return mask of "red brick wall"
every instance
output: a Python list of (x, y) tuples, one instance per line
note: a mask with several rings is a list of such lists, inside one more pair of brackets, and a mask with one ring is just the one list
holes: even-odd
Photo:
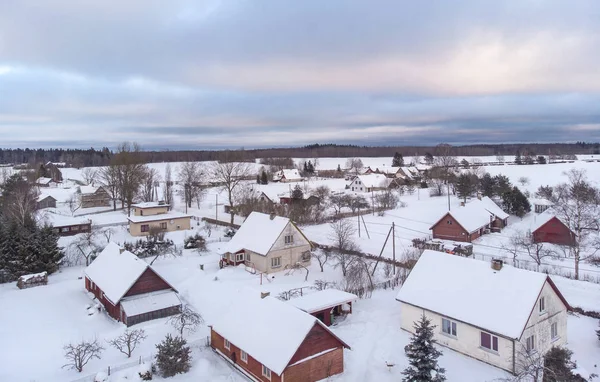
[(293, 366), (286, 368), (284, 375), (284, 382), (310, 382), (324, 380), (330, 376), (343, 373), (344, 369), (343, 364), (343, 348), (337, 348), (337, 349), (322, 355)]
[[(437, 224), (433, 226), (432, 230), (433, 234), (433, 238), (466, 242), (469, 242), (474, 239), (472, 234), (470, 239), (467, 231), (461, 226), (458, 223), (450, 214), (446, 214)], [(449, 220), (452, 224), (447, 224)]]
[(535, 242), (545, 242), (563, 245), (570, 245), (574, 243), (574, 238), (572, 233), (567, 226), (564, 225), (558, 218), (554, 217), (544, 225), (540, 227), (533, 233), (533, 237)]
[(171, 289), (172, 288), (151, 269), (147, 268), (146, 270), (124, 296), (129, 296), (141, 294), (155, 291), (167, 289)]
[(309, 332), (301, 345), (290, 361), (290, 365), (300, 360), (327, 350), (343, 346), (343, 344), (329, 332), (316, 323)]
[[(230, 345), (230, 350), (224, 348), (224, 338), (215, 331), (211, 329), (211, 347), (218, 350), (229, 358), (233, 360), (233, 354), (235, 354), (236, 364), (251, 374), (257, 379), (266, 382), (281, 382), (281, 377), (273, 372), (271, 374), (271, 378), (270, 380), (262, 376), (262, 364), (256, 360), (248, 353), (248, 363), (241, 360), (241, 350), (232, 343)], [(277, 349), (272, 349), (272, 351), (277, 351)], [(285, 381), (287, 381), (287, 377), (285, 377)]]

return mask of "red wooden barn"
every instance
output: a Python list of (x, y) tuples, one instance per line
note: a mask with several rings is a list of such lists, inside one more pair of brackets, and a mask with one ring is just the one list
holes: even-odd
[(288, 303), (303, 311), (312, 315), (322, 321), (325, 325), (329, 326), (333, 324), (336, 317), (352, 313), (352, 303), (358, 300), (358, 296), (347, 292), (335, 289), (326, 289), (324, 290), (308, 294), (289, 300)]
[(211, 326), (211, 347), (252, 380), (276, 382), (307, 382), (323, 380), (333, 375), (342, 373), (344, 369), (343, 360), (344, 348), (350, 348), (347, 344), (332, 332), (329, 328), (316, 318), (284, 302), (272, 297), (261, 299), (257, 298), (243, 299), (234, 304), (232, 311), (222, 316), (220, 320)]
[(562, 245), (574, 245), (576, 241), (576, 235), (567, 225), (554, 215), (549, 213), (544, 213), (537, 216), (534, 224), (531, 230), (534, 243), (544, 242)]
[(147, 263), (130, 252), (124, 250), (114, 243), (110, 243), (85, 270), (85, 286), (87, 290), (94, 294), (110, 316), (128, 326), (153, 319), (164, 317), (179, 313), (181, 309), (181, 302), (174, 287), (162, 277)]

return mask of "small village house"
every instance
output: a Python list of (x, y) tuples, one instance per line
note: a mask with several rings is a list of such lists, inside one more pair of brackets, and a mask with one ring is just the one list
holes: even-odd
[(256, 212), (252, 212), (247, 218), (230, 242), (225, 246), (220, 263), (220, 266), (244, 264), (261, 273), (271, 273), (286, 269), (297, 264), (308, 266), (311, 260), (311, 243), (294, 223), (288, 218)]
[(168, 211), (169, 205), (162, 202), (145, 202), (143, 203), (133, 204), (133, 215), (128, 217), (129, 225), (129, 233), (133, 236), (144, 236), (148, 235), (153, 231), (170, 232), (180, 230), (187, 230), (191, 229), (191, 216), (183, 213)]
[(62, 215), (54, 213), (46, 213), (41, 217), (42, 223), (47, 224), (52, 226), (54, 231), (60, 236), (70, 236), (91, 231), (92, 220), (84, 217), (75, 217)]
[(385, 190), (387, 188), (390, 181), (385, 175), (381, 174), (372, 174), (368, 175), (360, 175), (355, 177), (350, 184), (348, 188), (352, 191), (361, 192), (369, 192), (381, 190)]
[(526, 355), (535, 352), (543, 355), (553, 346), (564, 345), (567, 341), (567, 311), (570, 307), (550, 277), (545, 274), (514, 268), (497, 261), (488, 262), (427, 250), (419, 258), (396, 298), (401, 304), (401, 329), (414, 333), (413, 323), (419, 320), (423, 314), (435, 325), (434, 338), (441, 345), (512, 373), (518, 373)]
[(36, 183), (35, 181), (36, 186), (44, 188), (51, 187), (56, 187), (57, 183), (51, 178), (45, 177), (40, 177), (36, 179)]
[(489, 197), (486, 196), (471, 202), (472, 203), (480, 204), (483, 209), (484, 209), (493, 216), (491, 227), (492, 232), (500, 232), (501, 229), (507, 227), (508, 223), (509, 214), (504, 211)]
[(530, 202), (534, 207), (534, 212), (539, 214), (544, 212), (554, 205), (554, 203), (546, 199), (536, 198), (532, 198), (531, 200), (530, 198)]
[(576, 234), (560, 219), (549, 211), (548, 211), (534, 217), (536, 218), (531, 228), (531, 233), (534, 243), (550, 243), (560, 245), (565, 245), (570, 246), (575, 245), (577, 238)]
[[(276, 382), (310, 382), (324, 380), (331, 376), (344, 372), (344, 348), (351, 348), (318, 319), (284, 302), (272, 297), (255, 299), (240, 299), (232, 303), (232, 309), (211, 325), (211, 347), (253, 381)], [(243, 325), (239, 324), (242, 319)]]
[(85, 186), (79, 186), (78, 190), (80, 201), (81, 208), (88, 208), (110, 206), (111, 204), (111, 198), (109, 194), (103, 187)]
[(299, 182), (304, 180), (304, 179), (300, 174), (298, 169), (284, 169), (277, 172), (273, 175), (273, 182), (280, 182), (284, 183), (289, 182)]
[(330, 326), (335, 322), (336, 318), (344, 316), (352, 313), (352, 304), (359, 298), (356, 295), (336, 289), (327, 289), (308, 294), (295, 298), (289, 300), (288, 303), (305, 312), (312, 315), (317, 318), (326, 325)]
[(41, 194), (37, 199), (36, 204), (36, 209), (52, 208), (56, 208), (56, 204), (57, 200), (53, 197), (49, 195), (45, 195)]
[(124, 250), (116, 244), (111, 242), (85, 270), (85, 289), (91, 292), (112, 318), (129, 326), (146, 321), (176, 314), (181, 311), (181, 302), (175, 288), (150, 265), (130, 252)]

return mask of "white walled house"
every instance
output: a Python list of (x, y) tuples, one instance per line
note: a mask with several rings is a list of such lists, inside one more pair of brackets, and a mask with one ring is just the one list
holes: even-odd
[(369, 192), (386, 189), (388, 187), (390, 180), (385, 175), (381, 174), (372, 174), (368, 175), (360, 175), (355, 177), (349, 185), (349, 190), (357, 192)]
[(481, 261), (434, 251), (425, 250), (400, 290), (396, 299), (402, 303), (401, 328), (409, 332), (414, 332), (413, 324), (424, 314), (436, 325), (434, 338), (441, 345), (512, 373), (518, 373), (526, 352), (536, 352), (542, 356), (553, 346), (564, 345), (567, 341), (567, 311), (570, 307), (550, 277), (545, 274), (518, 269), (501, 263)]
[(298, 169), (284, 169), (277, 172), (273, 175), (273, 182), (280, 182), (284, 183), (289, 182), (299, 182), (305, 179), (300, 175), (300, 174)]
[(226, 246), (221, 256), (220, 266), (244, 264), (261, 273), (272, 273), (286, 269), (297, 264), (308, 266), (311, 260), (311, 243), (294, 223), (287, 218), (256, 212), (252, 212), (245, 221), (231, 240)]

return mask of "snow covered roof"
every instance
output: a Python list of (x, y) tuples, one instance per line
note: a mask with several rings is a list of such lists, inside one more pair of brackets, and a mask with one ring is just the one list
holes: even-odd
[(90, 224), (91, 220), (85, 217), (76, 217), (57, 214), (55, 213), (47, 212), (39, 216), (39, 221), (53, 226), (54, 227), (64, 227), (68, 226)]
[(130, 317), (141, 314), (169, 308), (181, 305), (181, 301), (178, 296), (177, 293), (172, 290), (163, 290), (159, 291), (153, 292), (123, 298), (121, 301), (121, 306), (128, 317)]
[(549, 206), (553, 206), (554, 204), (554, 203), (546, 199), (540, 198), (531, 198), (529, 199), (531, 203), (531, 204), (536, 205)]
[(303, 311), (310, 313), (316, 312), (350, 302), (356, 301), (359, 296), (336, 289), (326, 289), (289, 300), (288, 303)]
[(41, 177), (36, 180), (36, 184), (48, 184), (52, 182), (53, 181), (52, 178), (42, 177)]
[(364, 186), (370, 188), (381, 187), (386, 187), (389, 183), (389, 178), (382, 174), (371, 174), (367, 175), (360, 175), (355, 178), (354, 181), (358, 178)]
[(549, 280), (561, 298), (562, 297), (548, 276), (544, 274), (515, 268), (505, 264), (500, 271), (492, 269), (490, 263), (430, 250), (425, 250), (421, 256), (397, 295), (397, 300), (449, 317), (509, 338), (520, 338), (534, 306), (545, 282)]
[(110, 301), (117, 304), (147, 268), (151, 268), (149, 264), (128, 251), (121, 252), (121, 248), (117, 244), (110, 242), (98, 256), (85, 270), (85, 275), (99, 287)]
[(274, 179), (279, 180), (285, 177), (285, 179), (290, 180), (299, 180), (303, 179), (300, 174), (298, 170), (299, 169), (284, 169), (279, 171), (275, 174)]
[(79, 186), (80, 193), (83, 194), (94, 194), (100, 187), (89, 186), (89, 185), (87, 186)]
[(337, 338), (343, 345), (349, 347), (316, 318), (292, 306), (273, 297), (266, 297), (262, 299), (258, 298), (254, 299), (238, 299), (237, 303), (232, 304), (232, 309), (212, 325), (213, 330), (275, 373), (281, 375), (313, 326), (317, 324)]
[(154, 202), (144, 202), (133, 204), (132, 203), (132, 207), (143, 208), (150, 208), (165, 207), (169, 207), (169, 204), (167, 204), (163, 202), (158, 202), (152, 201)]
[(56, 198), (52, 197), (51, 195), (45, 194), (40, 194), (37, 198), (37, 200), (38, 202), (43, 200), (47, 198), (51, 198), (55, 200), (56, 202)]
[(477, 200), (470, 203), (474, 203), (478, 202), (482, 205), (484, 209), (498, 218), (503, 220), (509, 217), (509, 214), (504, 211), (490, 198), (486, 196), (481, 198), (481, 200)]
[(262, 255), (266, 255), (290, 221), (288, 218), (276, 216), (272, 219), (270, 215), (257, 212), (252, 212), (246, 219), (237, 232), (224, 248), (224, 253), (234, 253), (246, 249)]
[(469, 234), (491, 223), (491, 214), (478, 203), (470, 203), (465, 206), (456, 208), (444, 213), (442, 217), (429, 229), (431, 229), (449, 213)]
[(156, 221), (169, 220), (183, 218), (189, 218), (192, 216), (184, 213), (174, 212), (167, 212), (167, 213), (145, 216), (132, 216), (128, 217), (128, 220), (133, 223), (138, 223)]

